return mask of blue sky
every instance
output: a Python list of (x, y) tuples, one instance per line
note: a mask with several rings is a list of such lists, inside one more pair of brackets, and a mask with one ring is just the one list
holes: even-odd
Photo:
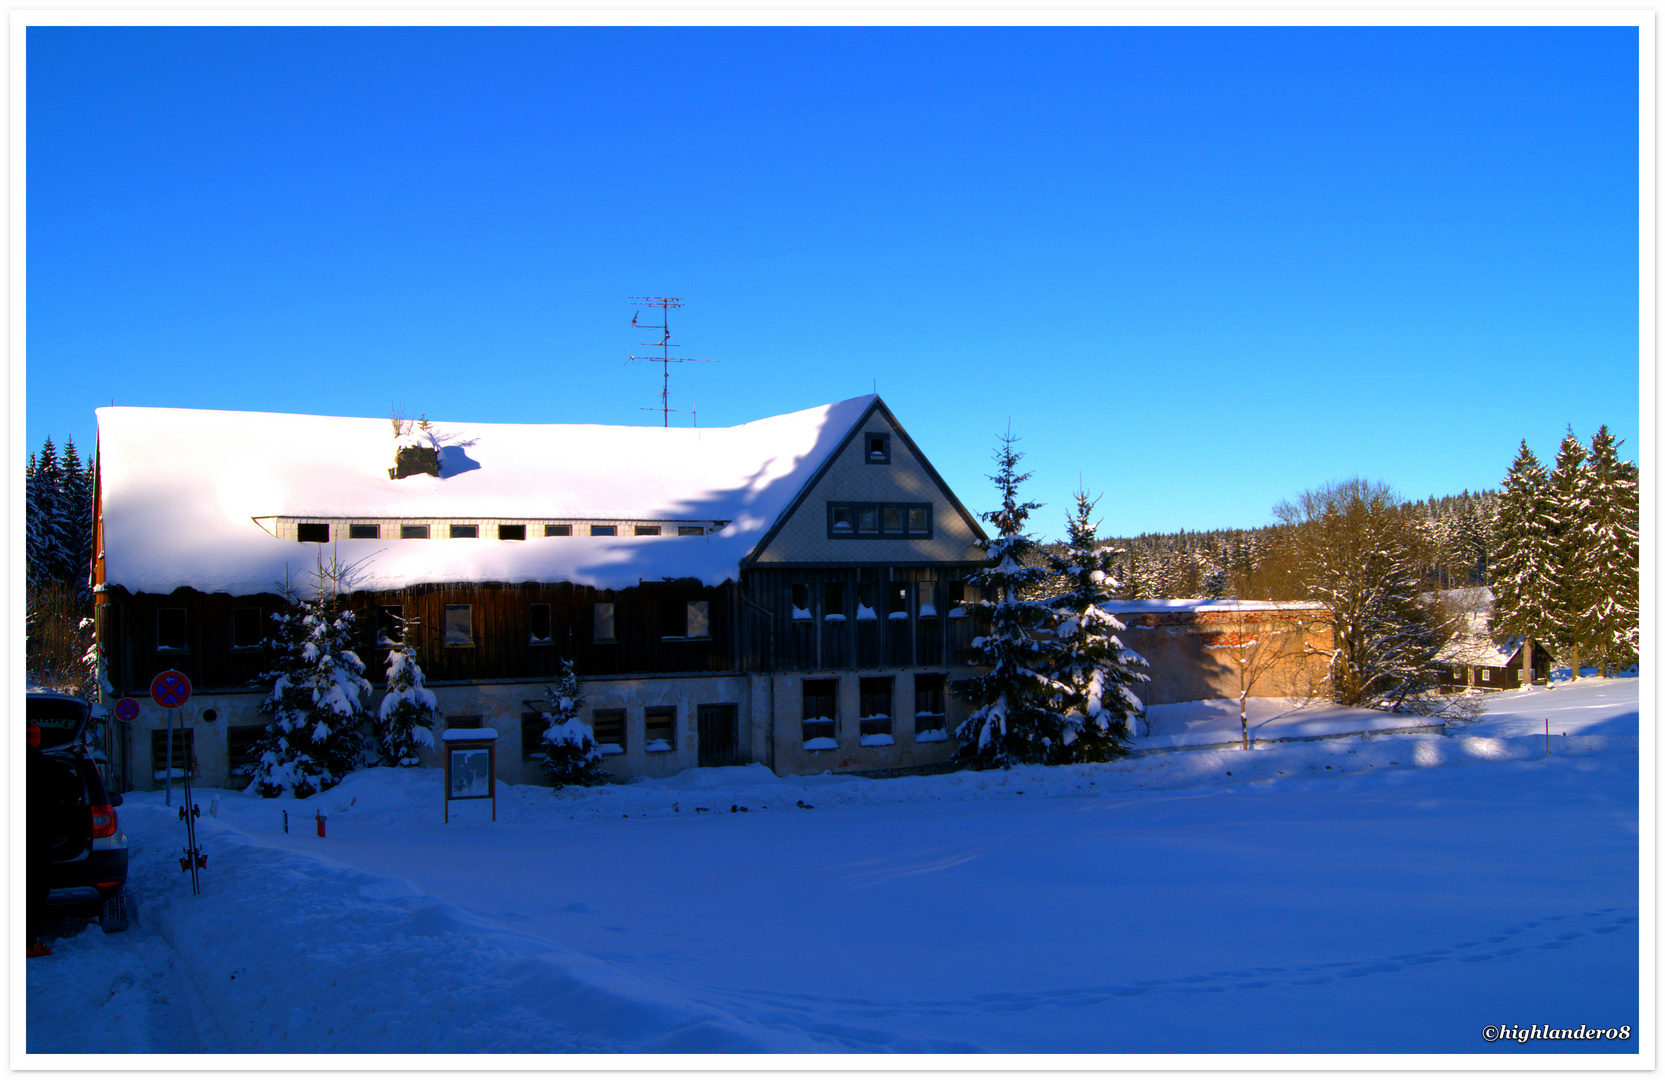
[(951, 486), (974, 511), (991, 507), (990, 454), (1008, 424), (1025, 453), (1039, 534), (1057, 536), (1078, 482), (1097, 494), (1105, 534), (1265, 525), (1275, 502), (1332, 479), (1362, 474), (1416, 498), (1498, 486), (1522, 437), (1547, 461), (1569, 423), (1583, 440), (1605, 422), (1635, 458), (1638, 427), (1638, 31), (1634, 28), (31, 28), (27, 29), (27, 450), (71, 436), (90, 453), (97, 406), (116, 404), (384, 416), (392, 405), (452, 421), (658, 424), (659, 366), (623, 363), (649, 337), (630, 327), (632, 295), (682, 296), (671, 327), (683, 354), (722, 361), (672, 368), (672, 408), (697, 407), (700, 426), (723, 426), (878, 390)]

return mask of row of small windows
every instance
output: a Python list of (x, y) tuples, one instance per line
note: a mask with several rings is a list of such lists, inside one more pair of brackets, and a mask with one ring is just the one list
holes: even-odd
[[(901, 620), (909, 617), (910, 591), (916, 604), (916, 615), (921, 618), (933, 618), (940, 614), (938, 607), (939, 591), (938, 582), (928, 580), (883, 582), (865, 581), (856, 583), (855, 592), (856, 605), (855, 616), (858, 621), (880, 618), (881, 606), (885, 618)], [(847, 620), (845, 583), (834, 581), (823, 583), (819, 597), (822, 618), (830, 623)], [(812, 608), (814, 590), (809, 583), (793, 584), (791, 619), (796, 622), (811, 620), (816, 616)], [(947, 613), (950, 617), (963, 617), (966, 598), (966, 583), (962, 579), (945, 582)]]
[[(331, 524), (322, 522), (302, 522), (296, 524), (296, 540), (303, 543), (329, 543), (331, 536)], [(346, 526), (348, 539), (382, 539), (382, 525), (374, 523), (353, 523)], [(445, 526), (447, 536), (452, 539), (479, 539), (482, 527), (476, 523), (454, 523)], [(525, 523), (495, 525), (496, 539), (511, 541), (524, 541), (529, 537)], [(404, 524), (398, 526), (398, 539), (431, 539), (434, 529), (428, 524)], [(542, 533), (546, 537), (569, 537), (574, 535), (572, 523), (544, 524)], [(587, 527), (589, 536), (608, 537), (620, 535), (620, 526), (613, 524), (592, 524)], [(653, 536), (668, 535), (660, 525), (636, 525), (630, 527), (634, 536)], [(699, 525), (678, 525), (675, 536), (706, 536), (706, 527)]]
[(828, 502), (828, 538), (838, 539), (861, 538), (893, 538), (930, 539), (932, 535), (932, 506), (928, 503), (838, 503)]
[[(837, 702), (839, 679), (806, 679), (802, 684), (802, 741), (805, 750), (837, 750), (838, 707)], [(861, 678), (859, 688), (858, 739), (861, 746), (894, 745), (893, 697), (894, 678), (885, 676)], [(946, 712), (945, 707), (946, 675), (938, 673), (921, 673), (913, 676), (914, 703), (914, 742), (941, 741), (946, 738)]]
[[(598, 751), (606, 757), (625, 754), (629, 747), (626, 709), (598, 708), (591, 712), (590, 724)], [(647, 753), (661, 753), (675, 751), (677, 743), (677, 708), (673, 706), (648, 706), (643, 711), (643, 750)], [(540, 760), (545, 756), (542, 747), (542, 735), (545, 727), (541, 713), (530, 707), (521, 717), (522, 755), (524, 761)]]
[[(659, 628), (661, 640), (707, 640), (711, 638), (709, 600), (666, 600), (661, 604)], [(262, 647), (269, 631), (259, 608), (241, 607), (232, 609), (232, 649), (253, 651)], [(186, 608), (162, 608), (156, 612), (156, 650), (164, 652), (188, 652)], [(443, 644), (448, 647), (472, 647), (475, 643), (472, 604), (446, 604), (443, 616)], [(404, 641), (403, 605), (379, 605), (374, 609), (373, 646), (381, 648), (396, 647)], [(552, 605), (545, 603), (529, 604), (528, 619), (529, 644), (550, 645), (553, 639)], [(599, 602), (593, 605), (593, 640), (597, 643), (616, 643), (618, 630), (615, 603)]]

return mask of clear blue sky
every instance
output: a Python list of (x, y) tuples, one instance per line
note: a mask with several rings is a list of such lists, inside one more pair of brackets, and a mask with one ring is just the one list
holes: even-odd
[(1328, 480), (1362, 474), (1416, 498), (1498, 486), (1522, 437), (1547, 461), (1569, 423), (1583, 440), (1605, 422), (1636, 456), (1638, 423), (1638, 31), (1633, 28), (518, 28), (28, 28), (27, 33), (27, 450), (71, 436), (90, 454), (97, 406), (116, 404), (384, 416), (391, 406), (456, 421), (658, 424), (659, 366), (623, 363), (649, 337), (630, 327), (633, 294), (683, 296), (671, 327), (685, 354), (722, 361), (672, 368), (672, 403), (719, 427), (878, 390), (957, 493), (974, 511), (991, 507), (990, 454), (1009, 423), (1027, 457), (1037, 533), (1056, 536), (1078, 481), (1097, 494), (1106, 534), (1264, 525), (1275, 502)]

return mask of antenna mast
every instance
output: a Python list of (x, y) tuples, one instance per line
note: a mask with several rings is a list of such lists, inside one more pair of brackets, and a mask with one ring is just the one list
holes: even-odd
[(629, 360), (645, 360), (661, 363), (663, 367), (663, 378), (661, 404), (659, 410), (643, 407), (645, 411), (662, 411), (664, 426), (668, 428), (668, 418), (671, 411), (684, 412), (688, 410), (670, 410), (668, 404), (668, 373), (670, 363), (695, 362), (716, 362), (720, 361), (686, 357), (670, 357), (669, 352), (671, 347), (668, 315), (669, 309), (683, 306), (680, 297), (655, 297), (640, 296), (629, 298), (632, 303), (648, 307), (661, 307), (661, 324), (642, 324), (638, 322), (640, 312), (633, 316), (631, 325), (649, 329), (658, 329), (664, 333), (660, 341), (640, 343), (647, 347), (658, 346), (661, 350), (661, 356), (644, 356), (630, 355)]

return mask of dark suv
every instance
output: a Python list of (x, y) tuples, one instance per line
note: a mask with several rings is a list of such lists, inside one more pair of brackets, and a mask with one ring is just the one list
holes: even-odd
[(27, 723), (39, 727), (39, 747), (47, 764), (44, 790), (27, 790), (27, 814), (44, 818), (50, 840), (47, 907), (66, 914), (96, 916), (105, 933), (125, 930), (128, 923), (125, 890), (128, 866), (127, 840), (120, 828), (115, 809), (121, 802), (120, 794), (109, 794), (87, 737), (90, 721), (90, 705), (78, 697), (31, 689), (27, 697)]

